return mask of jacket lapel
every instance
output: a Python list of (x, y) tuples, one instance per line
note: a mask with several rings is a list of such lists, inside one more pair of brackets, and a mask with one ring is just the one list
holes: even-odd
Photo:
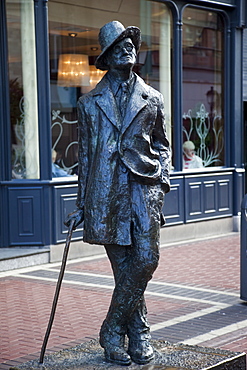
[(119, 110), (116, 104), (116, 101), (111, 90), (109, 82), (105, 75), (95, 88), (93, 95), (95, 96), (97, 104), (114, 126), (118, 128), (123, 133), (131, 123), (140, 111), (147, 105), (148, 91), (145, 85), (143, 80), (137, 75), (135, 84), (127, 106), (126, 112), (123, 122), (119, 114)]
[(130, 99), (127, 106), (126, 112), (122, 126), (121, 131), (124, 132), (132, 122), (137, 115), (147, 104), (148, 92), (145, 86), (143, 81), (140, 77), (136, 75), (136, 80), (135, 84), (133, 88), (133, 91), (130, 97)]
[(117, 107), (115, 99), (109, 85), (108, 79), (107, 79), (105, 75), (101, 81), (100, 81), (95, 90), (94, 95), (96, 98), (96, 103), (104, 113), (114, 126), (120, 129), (121, 125), (121, 122), (118, 108)]

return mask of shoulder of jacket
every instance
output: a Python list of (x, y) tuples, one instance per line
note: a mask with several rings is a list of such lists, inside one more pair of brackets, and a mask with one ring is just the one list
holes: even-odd
[(104, 93), (104, 89), (107, 88), (108, 84), (108, 80), (105, 75), (99, 82), (95, 87), (95, 88), (90, 91), (82, 96), (78, 99), (78, 104), (84, 104), (91, 103), (93, 99), (99, 95), (101, 95)]
[(88, 101), (92, 98), (94, 94), (93, 93), (94, 89), (89, 92), (83, 95), (78, 99), (78, 103), (83, 103), (83, 104)]
[(156, 99), (160, 101), (163, 101), (163, 95), (157, 90), (151, 86), (149, 86), (150, 91), (150, 95)]
[(146, 83), (140, 76), (136, 75), (137, 81), (142, 87), (146, 92), (149, 97), (155, 97), (159, 99), (163, 99), (163, 97), (161, 93), (157, 90), (151, 86), (147, 84)]

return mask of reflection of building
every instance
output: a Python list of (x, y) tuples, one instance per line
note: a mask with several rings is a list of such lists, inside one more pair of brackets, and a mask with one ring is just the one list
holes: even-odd
[[(65, 240), (66, 232), (63, 222), (65, 215), (74, 209), (77, 185), (75, 177), (52, 179), (51, 147), (59, 153), (59, 165), (72, 172), (76, 165), (78, 151), (76, 103), (79, 96), (93, 88), (103, 74), (94, 69), (94, 61), (100, 52), (97, 37), (99, 28), (107, 22), (118, 18), (125, 26), (136, 25), (142, 29), (142, 44), (135, 70), (145, 81), (163, 93), (169, 136), (173, 151), (172, 191), (167, 195), (164, 211), (167, 223), (161, 233), (168, 239), (173, 240), (175, 234), (181, 239), (206, 232), (232, 231), (234, 222), (238, 219), (244, 184), (244, 171), (242, 165), (244, 158), (242, 99), (242, 62), (239, 58), (243, 48), (242, 37), (247, 20), (241, 17), (246, 14), (247, 0), (196, 1), (167, 1), (129, 0), (91, 3), (87, 0), (74, 1), (70, 0), (2, 0), (0, 4), (1, 69), (0, 134), (0, 223), (1, 247), (16, 246), (58, 246)], [(198, 170), (182, 171), (182, 145), (184, 140), (192, 140), (206, 167)], [(82, 232), (81, 228), (74, 233), (74, 240), (81, 240)], [(171, 233), (175, 226), (178, 232)]]

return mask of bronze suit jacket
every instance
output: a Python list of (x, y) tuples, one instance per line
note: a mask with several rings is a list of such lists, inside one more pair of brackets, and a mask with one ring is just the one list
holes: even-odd
[[(130, 188), (133, 182), (139, 183), (143, 186), (157, 186), (162, 189), (164, 193), (169, 191), (169, 173), (170, 149), (166, 134), (163, 104), (163, 97), (159, 92), (147, 85), (138, 75), (129, 100), (124, 119), (121, 118), (106, 74), (95, 89), (81, 97), (78, 102), (79, 169), (77, 207), (84, 210), (84, 242), (100, 244), (120, 244), (124, 245), (131, 244), (130, 225), (131, 221), (131, 203), (134, 195)], [(158, 207), (154, 207), (153, 212), (161, 212), (160, 194), (159, 192)], [(143, 210), (147, 206), (144, 199), (140, 206)]]

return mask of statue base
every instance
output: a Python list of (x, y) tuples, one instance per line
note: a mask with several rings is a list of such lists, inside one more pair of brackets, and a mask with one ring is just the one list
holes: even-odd
[(172, 344), (163, 340), (151, 341), (155, 350), (155, 357), (148, 365), (138, 365), (133, 363), (129, 366), (121, 366), (105, 362), (103, 349), (100, 346), (98, 340), (92, 340), (75, 347), (51, 354), (47, 354), (44, 358), (44, 363), (40, 365), (39, 360), (35, 360), (24, 363), (18, 367), (10, 368), (10, 370), (24, 369), (33, 370), (49, 369), (52, 370), (58, 369), (60, 370), (67, 369), (79, 370), (84, 369), (90, 370), (99, 369), (108, 369), (117, 370), (125, 368), (128, 369), (134, 369), (159, 370), (220, 370), (246, 370), (246, 357), (245, 353), (234, 352), (211, 348), (195, 346), (191, 346), (182, 344)]

